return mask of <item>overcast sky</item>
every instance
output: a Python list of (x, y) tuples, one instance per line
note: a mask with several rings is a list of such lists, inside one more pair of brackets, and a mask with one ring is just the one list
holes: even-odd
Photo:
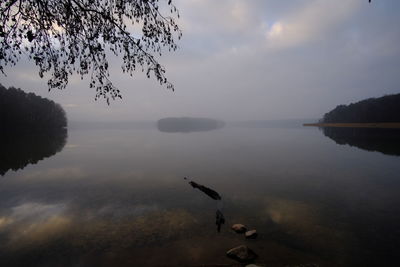
[(111, 80), (122, 92), (124, 99), (112, 102), (109, 107), (104, 101), (94, 101), (95, 91), (89, 88), (88, 80), (81, 81), (79, 77), (72, 77), (67, 88), (63, 91), (55, 90), (48, 92), (46, 80), (38, 78), (36, 66), (26, 61), (20, 61), (15, 67), (6, 68), (7, 78), (0, 74), (0, 81), (5, 87), (14, 86), (54, 100), (65, 108), (70, 120), (97, 121), (154, 120), (169, 116), (195, 116), (219, 118), (224, 120), (311, 118), (318, 118), (339, 104), (346, 104), (367, 98), (400, 92), (400, 0), (373, 0), (370, 5), (367, 0), (246, 0), (174, 0), (182, 16), (178, 22), (183, 31), (183, 37), (176, 52), (165, 52), (159, 61), (167, 68), (167, 77), (176, 87), (175, 93), (139, 72), (134, 78), (122, 73), (120, 66), (122, 62), (112, 58)]

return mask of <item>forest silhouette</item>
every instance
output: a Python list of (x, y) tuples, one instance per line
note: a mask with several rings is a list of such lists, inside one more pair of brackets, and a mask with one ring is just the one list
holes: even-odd
[(388, 95), (378, 98), (371, 98), (347, 105), (340, 105), (331, 111), (325, 114), (320, 122), (325, 123), (377, 123), (400, 122), (400, 94), (395, 94), (393, 95)]
[(43, 159), (51, 156), (62, 150), (66, 143), (67, 137), (67, 122), (66, 113), (60, 105), (48, 99), (36, 95), (32, 93), (26, 93), (20, 89), (12, 88), (7, 89), (0, 84), (0, 144), (1, 148), (0, 153), (0, 175), (4, 175), (8, 171), (22, 169), (29, 164), (34, 164)]

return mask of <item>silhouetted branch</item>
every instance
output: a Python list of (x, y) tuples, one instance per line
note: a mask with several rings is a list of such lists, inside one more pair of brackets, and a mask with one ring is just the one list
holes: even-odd
[[(0, 71), (4, 73), (4, 65), (15, 65), (24, 53), (38, 66), (40, 78), (48, 72), (52, 75), (48, 81), (49, 89), (56, 88), (62, 89), (66, 87), (70, 75), (77, 73), (82, 77), (91, 73), (89, 86), (96, 89), (96, 98), (114, 99), (121, 96), (119, 89), (114, 86), (109, 78), (107, 49), (111, 51), (115, 56), (122, 56), (122, 70), (132, 76), (138, 66), (149, 78), (152, 73), (160, 84), (166, 84), (168, 89), (175, 89), (165, 76), (165, 69), (154, 57), (154, 53), (161, 55), (161, 51), (164, 46), (170, 50), (176, 50), (175, 36), (180, 38), (182, 33), (172, 16), (165, 16), (160, 12), (161, 6), (170, 7), (170, 13), (179, 17), (179, 12), (171, 1), (145, 0), (94, 0), (90, 1), (80, 0), (8, 0), (0, 2)], [(128, 22), (142, 30), (135, 35), (132, 30), (128, 30)]]

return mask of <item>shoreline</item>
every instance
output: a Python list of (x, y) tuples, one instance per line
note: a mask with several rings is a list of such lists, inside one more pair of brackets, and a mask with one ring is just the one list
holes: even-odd
[(395, 122), (397, 123), (307, 123), (303, 124), (303, 126), (310, 127), (332, 127), (351, 128), (377, 128), (396, 129), (400, 129), (400, 122)]

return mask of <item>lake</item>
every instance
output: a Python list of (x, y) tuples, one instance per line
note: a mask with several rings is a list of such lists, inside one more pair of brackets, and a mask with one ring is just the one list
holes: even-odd
[[(168, 133), (159, 131), (154, 123), (127, 127), (76, 127), (68, 131), (68, 137), (45, 139), (52, 151), (46, 151), (46, 141), (33, 138), (28, 142), (16, 140), (6, 142), (7, 152), (2, 152), (2, 174), (0, 178), (0, 266), (241, 266), (226, 256), (226, 251), (240, 245), (247, 245), (259, 256), (254, 263), (267, 266), (397, 266), (400, 243), (400, 160), (398, 146), (385, 142), (369, 149), (352, 142), (358, 135), (354, 133), (341, 133), (339, 141), (335, 139), (336, 134), (298, 125), (289, 126), (253, 127), (228, 125), (224, 128), (210, 131), (182, 133)], [(233, 223), (241, 223), (258, 232), (257, 239), (248, 239), (230, 229)], [(217, 201), (190, 185), (189, 180), (217, 191), (223, 200)], [(221, 212), (225, 220), (218, 231), (216, 221), (216, 210)], [(365, 135), (362, 143), (375, 142), (377, 138), (365, 140)], [(394, 133), (392, 143), (399, 144)], [(351, 135), (350, 141), (346, 141), (345, 135)]]

